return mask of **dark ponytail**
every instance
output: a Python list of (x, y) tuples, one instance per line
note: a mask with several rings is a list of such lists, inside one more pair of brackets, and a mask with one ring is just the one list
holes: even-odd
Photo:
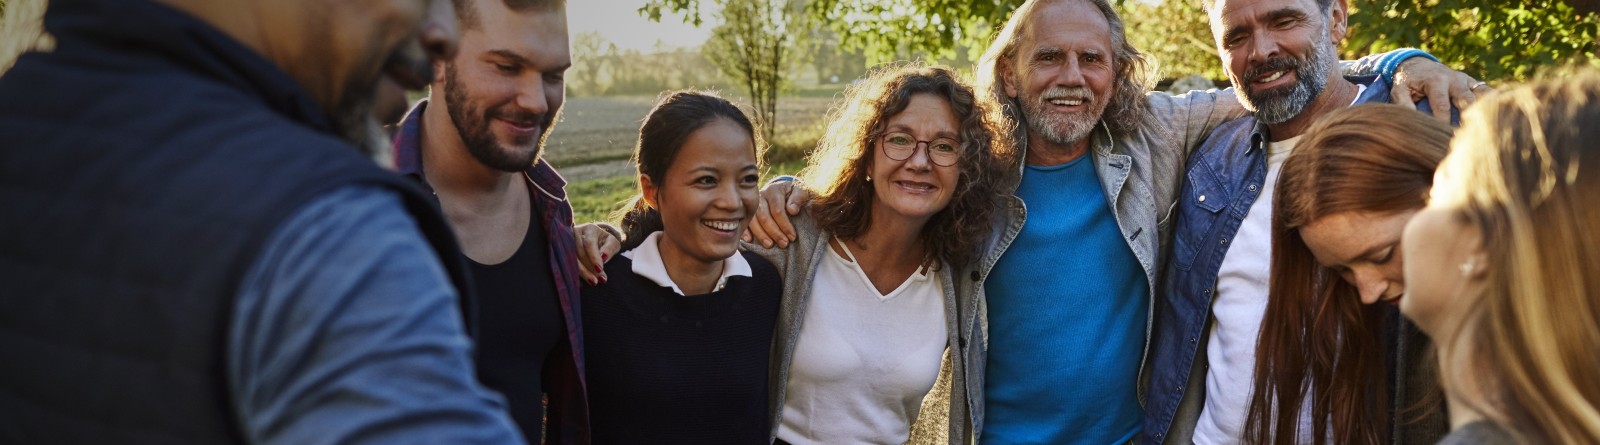
[[(761, 158), (759, 149), (763, 144), (749, 119), (739, 108), (712, 92), (684, 90), (666, 93), (644, 119), (632, 158), (640, 175), (649, 177), (658, 186), (664, 184), (666, 172), (687, 139), (695, 131), (719, 119), (727, 119), (737, 124), (749, 134), (757, 149), (756, 158)], [(620, 222), (624, 236), (622, 251), (636, 248), (650, 234), (664, 229), (660, 213), (648, 205), (641, 194), (636, 194), (620, 212)]]

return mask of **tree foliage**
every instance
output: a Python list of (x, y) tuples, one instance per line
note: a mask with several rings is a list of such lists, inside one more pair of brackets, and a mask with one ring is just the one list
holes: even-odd
[(597, 32), (578, 33), (572, 41), (573, 67), (567, 72), (568, 92), (575, 96), (623, 95), (655, 95), (661, 92), (686, 88), (719, 88), (725, 85), (717, 69), (699, 48), (670, 47), (659, 43), (651, 50), (621, 49)]
[(857, 49), (842, 47), (840, 38), (827, 27), (806, 27), (806, 34), (796, 41), (798, 51), (794, 60), (797, 64), (806, 64), (810, 66), (818, 84), (833, 83), (847, 83), (863, 75), (867, 66), (867, 59), (864, 53)]
[[(964, 58), (975, 59), (988, 44), (992, 36), (1009, 18), (1013, 10), (1022, 4), (1022, 0), (973, 1), (969, 0), (812, 0), (805, 6), (806, 20), (815, 25), (829, 28), (841, 37), (845, 47), (862, 50), (873, 64), (899, 59), (902, 55), (911, 54), (927, 60)], [(958, 55), (957, 48), (978, 48), (973, 52)]]
[(1123, 2), (1119, 10), (1127, 27), (1127, 37), (1135, 47), (1146, 53), (1147, 59), (1153, 61), (1163, 75), (1170, 78), (1197, 74), (1212, 79), (1226, 79), (1220, 64), (1206, 14), (1198, 0), (1167, 0), (1156, 3), (1137, 1)]
[[(720, 8), (719, 17), (721, 21), (714, 29), (703, 50), (706, 55), (734, 83), (740, 86), (749, 97), (755, 121), (761, 128), (767, 140), (771, 140), (775, 129), (778, 94), (785, 86), (795, 40), (792, 36), (801, 28), (791, 27), (790, 18), (796, 15), (797, 3), (789, 0), (716, 0)], [(702, 22), (699, 17), (700, 5), (699, 0), (651, 0), (639, 12), (652, 20), (659, 21), (664, 11), (684, 14), (686, 22), (699, 26)]]
[[(1525, 79), (1544, 66), (1575, 62), (1599, 65), (1597, 39), (1600, 33), (1600, 2), (1593, 0), (1529, 0), (1513, 2), (1494, 0), (1348, 0), (1351, 7), (1350, 28), (1342, 54), (1346, 59), (1402, 47), (1418, 47), (1435, 55), (1448, 65), (1483, 79)], [(975, 58), (1023, 0), (809, 0), (796, 20), (808, 27), (826, 27), (839, 35), (841, 47), (861, 49), (873, 64), (904, 57), (930, 59)], [(1207, 17), (1197, 0), (1112, 0), (1126, 20), (1130, 41), (1153, 56), (1168, 75), (1201, 74), (1214, 78), (1222, 78)], [(700, 0), (657, 0), (640, 12), (658, 17), (664, 5), (687, 15), (685, 21), (696, 22)], [(981, 49), (958, 54), (960, 47)]]
[[(1593, 0), (1535, 0), (1516, 2), (1485, 0), (1351, 0), (1350, 28), (1341, 55), (1345, 60), (1404, 47), (1422, 48), (1452, 67), (1484, 79), (1526, 79), (1543, 67), (1575, 62), (1600, 65), (1596, 58), (1596, 35), (1600, 33), (1600, 14), (1596, 14)], [(1139, 0), (1122, 3), (1131, 42), (1157, 59), (1169, 76), (1195, 73), (1219, 80), (1224, 77), (1217, 59), (1207, 17), (1197, 0), (1165, 0), (1153, 5)]]
[(1538, 0), (1511, 2), (1484, 0), (1362, 0), (1353, 2), (1350, 37), (1346, 41), (1347, 52), (1368, 53), (1402, 47), (1418, 47), (1433, 54), (1449, 65), (1481, 78), (1492, 79), (1526, 79), (1541, 67), (1569, 63), (1584, 63), (1600, 66), (1595, 56), (1597, 49), (1596, 38), (1600, 33), (1600, 14), (1591, 9), (1582, 12), (1573, 5), (1586, 6), (1584, 1)]

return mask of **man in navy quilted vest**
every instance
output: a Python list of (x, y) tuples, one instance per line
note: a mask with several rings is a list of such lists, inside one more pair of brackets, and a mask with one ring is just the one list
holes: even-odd
[(452, 233), (429, 197), (409, 182), (374, 165), (359, 149), (377, 80), (385, 75), (415, 90), (432, 79), (432, 62), (453, 55), (457, 42), (454, 11), (446, 0), (51, 0), (44, 27), (57, 41), (53, 52), (24, 54), (0, 82), (0, 203), (0, 326), (0, 443), (285, 443), (520, 443), (500, 401), (475, 381), (470, 352), (470, 301)]

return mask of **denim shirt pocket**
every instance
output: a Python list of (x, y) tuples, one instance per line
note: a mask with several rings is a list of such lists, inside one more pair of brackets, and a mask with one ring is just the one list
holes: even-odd
[(1174, 236), (1174, 258), (1179, 269), (1183, 271), (1190, 270), (1217, 220), (1224, 215), (1231, 201), (1231, 196), (1220, 176), (1213, 167), (1203, 162), (1197, 162), (1186, 172), (1184, 185), (1177, 204), (1178, 227)]

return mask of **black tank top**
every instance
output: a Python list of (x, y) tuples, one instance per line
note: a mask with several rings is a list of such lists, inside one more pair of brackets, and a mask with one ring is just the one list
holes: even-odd
[(540, 443), (544, 411), (542, 402), (544, 366), (550, 355), (565, 339), (565, 326), (550, 264), (550, 247), (538, 203), (534, 203), (529, 225), (520, 246), (510, 258), (500, 264), (485, 265), (467, 258), (478, 296), (479, 318), (477, 373), (483, 384), (506, 397), (512, 418), (530, 443)]

